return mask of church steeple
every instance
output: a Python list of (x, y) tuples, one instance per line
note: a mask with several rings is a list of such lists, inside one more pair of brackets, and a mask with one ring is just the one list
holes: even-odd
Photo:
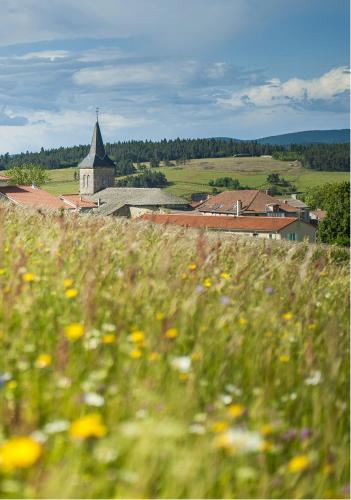
[(80, 175), (80, 194), (90, 195), (105, 188), (114, 186), (115, 164), (106, 153), (103, 142), (98, 119), (98, 112), (97, 114), (97, 118), (94, 129), (89, 154), (79, 163)]
[(91, 143), (90, 150), (88, 154), (82, 161), (79, 165), (79, 168), (109, 167), (114, 166), (114, 162), (109, 158), (105, 151), (99, 124), (98, 119), (97, 120), (94, 129)]

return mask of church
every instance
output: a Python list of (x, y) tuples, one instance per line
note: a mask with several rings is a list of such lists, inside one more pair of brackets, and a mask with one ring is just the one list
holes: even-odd
[(96, 203), (97, 207), (93, 209), (93, 213), (100, 215), (110, 215), (130, 217), (138, 217), (144, 213), (166, 210), (190, 210), (191, 208), (188, 202), (159, 188), (131, 188), (115, 187), (115, 164), (106, 153), (99, 124), (98, 117), (97, 118), (93, 133), (90, 149), (88, 155), (79, 163), (79, 174), (80, 194), (81, 198)]

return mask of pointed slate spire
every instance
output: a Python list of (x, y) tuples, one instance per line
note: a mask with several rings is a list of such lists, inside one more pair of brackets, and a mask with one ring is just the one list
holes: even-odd
[(114, 166), (114, 162), (109, 158), (105, 151), (99, 124), (98, 119), (95, 124), (89, 153), (82, 161), (79, 165), (79, 168), (111, 167)]

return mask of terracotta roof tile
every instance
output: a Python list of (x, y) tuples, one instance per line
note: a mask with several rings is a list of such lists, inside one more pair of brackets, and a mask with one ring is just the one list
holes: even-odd
[(34, 188), (31, 186), (5, 186), (0, 188), (0, 193), (6, 196), (11, 201), (21, 206), (28, 206), (36, 208), (53, 209), (68, 208), (66, 204), (62, 200), (39, 188)]
[(299, 219), (291, 217), (256, 217), (244, 216), (240, 217), (222, 216), (203, 216), (176, 214), (143, 214), (139, 219), (153, 222), (159, 224), (174, 224), (192, 228), (215, 229), (245, 231), (254, 231), (275, 232), (280, 230)]
[(236, 205), (239, 200), (242, 204), (242, 210), (248, 212), (266, 212), (266, 205), (270, 204), (274, 204), (278, 205), (280, 209), (286, 212), (291, 212), (296, 213), (296, 208), (282, 202), (278, 199), (258, 190), (237, 190), (233, 191), (225, 191), (212, 197), (199, 206), (198, 210), (205, 212), (230, 213), (236, 213)]
[(60, 196), (60, 199), (67, 203), (79, 208), (93, 208), (97, 207), (97, 204), (93, 202), (83, 198), (78, 194), (64, 194)]

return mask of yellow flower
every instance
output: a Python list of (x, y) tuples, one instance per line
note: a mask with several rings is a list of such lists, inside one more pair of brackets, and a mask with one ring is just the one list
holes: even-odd
[(22, 436), (24, 437), (15, 437), (4, 442), (0, 449), (0, 465), (4, 470), (8, 470), (10, 471), (17, 468), (28, 468), (35, 464), (38, 460), (42, 452), (42, 446), (31, 437)]
[(274, 447), (274, 444), (270, 441), (264, 440), (261, 445), (261, 451), (266, 452), (272, 451)]
[(105, 334), (107, 335), (103, 335), (102, 340), (101, 338), (103, 344), (111, 344), (115, 342), (116, 338), (117, 337), (113, 334)]
[(78, 291), (76, 289), (72, 288), (68, 288), (65, 293), (66, 297), (69, 298), (74, 298), (78, 295)]
[(328, 464), (325, 464), (322, 468), (322, 473), (325, 475), (329, 475), (333, 470), (333, 469), (332, 465), (327, 463)]
[(106, 426), (104, 424), (102, 418), (100, 414), (88, 414), (73, 421), (70, 427), (70, 435), (74, 438), (83, 440), (89, 438), (99, 438), (104, 436), (107, 432)]
[(49, 354), (43, 353), (38, 356), (35, 362), (36, 367), (41, 368), (45, 368), (52, 364), (52, 356)]
[(191, 359), (194, 361), (199, 361), (203, 359), (203, 355), (202, 352), (195, 352), (191, 354)]
[(291, 472), (299, 472), (304, 470), (309, 467), (310, 463), (310, 459), (305, 455), (297, 455), (289, 461), (288, 466), (288, 470)]
[(4, 268), (0, 268), (0, 276), (5, 274), (5, 269)]
[(313, 323), (312, 323), (308, 325), (308, 330), (313, 331), (316, 329), (316, 325)]
[(15, 380), (11, 380), (6, 384), (6, 388), (8, 388), (10, 390), (15, 390), (17, 388), (18, 384), (19, 383)]
[(196, 269), (197, 267), (198, 266), (194, 263), (191, 263), (188, 267), (189, 270), (192, 271)]
[(135, 330), (137, 331), (133, 331), (130, 336), (131, 341), (136, 344), (143, 345), (145, 336), (144, 332), (140, 330)]
[(153, 352), (149, 353), (148, 357), (148, 361), (153, 362), (155, 362), (159, 360), (161, 356), (160, 355), (158, 352)]
[(29, 282), (27, 283), (33, 282), (35, 277), (34, 278), (34, 274), (30, 273), (24, 273), (22, 277), (22, 278), (24, 282)]
[(284, 354), (280, 356), (279, 359), (281, 363), (287, 363), (291, 360), (290, 359), (289, 355)]
[(166, 330), (165, 335), (166, 337), (170, 339), (175, 339), (173, 338), (177, 337), (177, 333), (178, 333), (176, 328), (170, 328)]
[(220, 275), (221, 278), (225, 280), (229, 280), (230, 279), (230, 275), (226, 272), (222, 272)]
[(63, 280), (63, 284), (65, 288), (70, 288), (73, 284), (73, 280), (69, 278), (67, 278)]
[(241, 417), (245, 412), (245, 407), (239, 404), (233, 404), (228, 407), (228, 413), (230, 416), (231, 417), (235, 419)]
[(130, 352), (130, 357), (133, 359), (138, 359), (142, 356), (142, 352), (138, 349), (135, 349)]
[(182, 280), (186, 280), (188, 277), (189, 276), (185, 273), (182, 273), (181, 278)]
[(260, 433), (265, 436), (268, 435), (272, 434), (274, 431), (273, 426), (269, 424), (266, 424), (262, 426), (260, 430)]
[(188, 380), (189, 378), (189, 374), (187, 373), (182, 372), (180, 373), (179, 374), (179, 379), (184, 382)]
[(286, 312), (288, 313), (284, 313), (282, 316), (282, 318), (287, 321), (288, 321), (292, 320), (293, 316), (294, 315), (290, 312)]
[(69, 340), (73, 341), (77, 340), (84, 335), (84, 326), (79, 323), (73, 323), (65, 327), (65, 335)]
[(227, 431), (229, 429), (229, 425), (227, 422), (223, 421), (214, 421), (212, 425), (212, 431), (215, 433), (219, 433)]
[(165, 314), (161, 312), (157, 312), (155, 318), (156, 316), (156, 320), (158, 321), (162, 321), (164, 319), (165, 315)]
[(230, 438), (230, 434), (226, 432), (222, 432), (222, 433), (215, 437), (214, 444), (216, 448), (227, 450), (233, 450), (233, 444), (231, 439)]
[(212, 283), (210, 279), (209, 278), (205, 278), (203, 282), (203, 286), (207, 288), (210, 288), (212, 285)]
[(241, 317), (240, 319), (239, 317), (239, 325), (241, 326), (245, 326), (247, 324), (247, 320), (245, 318)]

